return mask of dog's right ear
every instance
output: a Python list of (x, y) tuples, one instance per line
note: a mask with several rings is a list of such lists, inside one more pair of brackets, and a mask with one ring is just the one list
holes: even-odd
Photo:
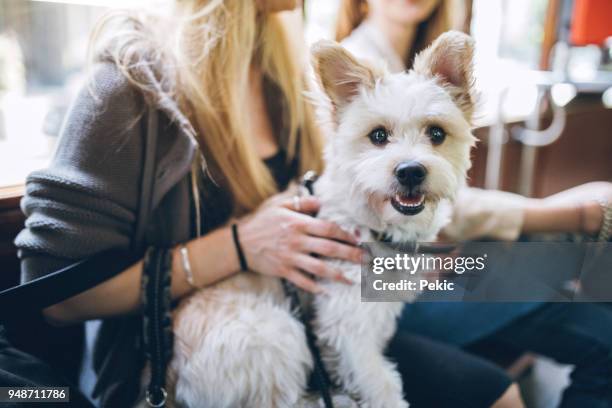
[(463, 111), (469, 122), (472, 117), (476, 98), (474, 86), (473, 59), (475, 43), (473, 39), (466, 34), (456, 31), (449, 31), (439, 36), (430, 46), (416, 56), (413, 67), (414, 71), (423, 75), (436, 78), (443, 84), (448, 86), (454, 100)]
[(356, 96), (357, 96), (362, 88), (373, 88), (375, 84), (375, 73), (371, 68), (361, 63), (345, 49), (336, 42), (327, 40), (321, 40), (314, 44), (312, 48), (313, 63), (314, 69), (320, 83), (336, 109), (340, 108), (348, 103)]

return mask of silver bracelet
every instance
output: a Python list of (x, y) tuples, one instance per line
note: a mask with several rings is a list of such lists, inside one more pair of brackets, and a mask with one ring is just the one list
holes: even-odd
[(597, 239), (600, 242), (606, 242), (610, 239), (612, 231), (612, 204), (606, 200), (602, 199), (598, 201), (602, 210), (602, 221), (599, 233)]
[(197, 289), (195, 282), (191, 265), (189, 258), (189, 253), (186, 245), (182, 245), (179, 250), (181, 255), (182, 264), (186, 279), (190, 286)]

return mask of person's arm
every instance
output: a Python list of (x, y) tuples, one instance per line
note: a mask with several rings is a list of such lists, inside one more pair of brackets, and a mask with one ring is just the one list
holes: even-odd
[[(65, 301), (44, 310), (45, 315), (52, 323), (61, 324), (127, 314), (138, 311), (141, 303), (141, 279), (144, 262), (140, 261), (113, 278), (91, 289)], [(202, 288), (229, 276), (238, 271), (239, 267), (229, 228), (222, 228), (186, 244), (196, 284)], [(178, 247), (173, 249), (173, 256), (171, 280), (172, 284), (171, 289), (173, 298), (180, 298), (190, 293), (193, 289), (187, 281), (185, 272), (183, 268), (181, 255)]]
[(543, 202), (538, 202), (526, 206), (524, 210), (523, 223), (521, 229), (522, 233), (558, 233), (562, 232), (595, 234), (599, 231), (602, 221), (602, 212), (600, 204), (595, 201), (588, 201), (583, 203), (577, 204), (568, 203), (550, 204)]
[[(278, 200), (272, 197), (270, 205), (264, 205), (255, 213), (239, 222), (239, 236), (250, 270), (263, 274), (285, 278), (304, 289), (316, 293), (321, 287), (312, 279), (313, 275), (327, 279), (334, 279), (349, 284), (340, 271), (331, 267), (322, 260), (315, 258), (313, 254), (342, 259), (358, 263), (361, 257), (361, 250), (353, 245), (357, 243), (356, 238), (332, 223), (314, 218), (306, 214), (317, 212), (320, 204), (315, 197), (300, 198), (300, 209), (304, 214), (293, 211), (294, 202), (290, 199)], [(45, 316), (56, 325), (132, 313), (139, 310), (142, 268), (142, 260), (110, 280), (72, 298), (44, 310)], [(224, 227), (186, 244), (195, 284), (199, 287), (206, 287), (232, 275), (240, 269), (236, 251), (229, 227)], [(172, 268), (172, 294), (175, 299), (189, 294), (193, 289), (187, 281), (179, 250), (175, 247)]]
[(596, 200), (603, 200), (612, 203), (612, 183), (606, 182), (591, 182), (571, 188), (545, 198), (536, 200), (530, 200), (525, 203), (522, 233), (551, 232), (569, 232), (593, 234), (598, 233), (601, 227), (603, 216), (601, 204)]
[[(25, 227), (14, 240), (21, 260), (21, 281), (26, 282), (44, 276), (80, 260), (111, 249), (128, 250), (131, 244), (139, 204), (143, 157), (143, 127), (139, 121), (143, 118), (143, 101), (113, 63), (100, 63), (95, 66), (88, 84), (82, 88), (67, 114), (54, 156), (47, 168), (33, 172), (27, 177), (25, 194), (20, 205), (26, 216)], [(104, 302), (109, 305), (116, 301), (124, 303), (120, 293), (105, 297)], [(123, 273), (115, 282), (128, 278), (135, 274)]]
[(569, 189), (542, 199), (527, 198), (517, 194), (494, 190), (486, 190), (475, 188), (465, 188), (461, 190), (454, 205), (452, 220), (444, 229), (442, 235), (444, 239), (458, 241), (485, 237), (510, 241), (517, 239), (521, 233), (547, 233), (570, 232), (594, 234), (600, 230), (602, 219), (602, 208), (596, 199), (603, 199), (612, 202), (612, 183), (604, 182), (592, 182)]
[[(77, 261), (111, 249), (128, 250), (132, 242), (140, 197), (138, 187), (141, 181), (144, 136), (138, 121), (142, 116), (142, 100), (113, 64), (105, 63), (96, 67), (92, 86), (85, 87), (73, 104), (65, 122), (54, 158), (47, 169), (34, 172), (28, 177), (22, 208), (27, 218), (25, 227), (15, 240), (22, 261), (22, 281), (28, 281), (53, 272)], [(319, 287), (310, 275), (341, 280), (342, 275), (312, 254), (359, 262), (361, 251), (356, 247), (354, 238), (336, 225), (292, 210), (294, 203), (284, 194), (280, 194), (267, 201), (254, 213), (240, 221), (240, 237), (251, 271), (284, 277), (306, 290), (317, 291)], [(52, 321), (63, 323), (128, 314), (138, 311), (142, 265), (140, 261), (114, 278), (72, 298), (46, 309), (45, 313)], [(205, 287), (238, 271), (235, 249), (227, 229), (220, 229), (187, 244), (195, 280), (198, 286)], [(186, 281), (180, 258), (175, 249), (172, 276), (173, 280), (172, 293), (176, 299), (192, 290)], [(299, 208), (307, 214), (319, 210), (316, 198), (302, 198)], [(189, 158), (181, 158), (188, 166)]]

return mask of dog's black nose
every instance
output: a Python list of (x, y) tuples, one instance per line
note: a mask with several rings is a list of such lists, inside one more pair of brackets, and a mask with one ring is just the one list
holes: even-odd
[(425, 167), (419, 163), (414, 161), (410, 162), (403, 162), (397, 165), (395, 169), (395, 175), (400, 184), (407, 187), (412, 188), (418, 186), (426, 179), (427, 171)]

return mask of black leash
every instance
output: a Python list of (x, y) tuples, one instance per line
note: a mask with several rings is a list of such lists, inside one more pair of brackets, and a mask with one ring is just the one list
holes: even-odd
[(173, 344), (173, 339), (171, 311), (171, 295), (170, 291), (171, 279), (172, 258), (170, 250), (152, 247), (146, 251), (143, 263), (142, 293), (143, 315), (143, 343), (145, 355), (150, 364), (150, 379), (146, 391), (146, 401), (149, 407), (162, 408), (166, 406), (168, 394), (166, 390), (166, 380), (167, 366), (172, 356)]
[[(305, 329), (307, 344), (313, 359), (313, 378), (316, 386), (324, 402), (326, 408), (332, 408), (334, 407), (331, 395), (331, 384), (329, 376), (321, 356), (320, 350), (317, 345), (317, 338), (312, 327), (311, 320), (307, 318), (302, 307), (297, 288), (287, 280), (282, 279), (282, 284), (285, 295), (289, 298), (292, 312), (295, 318), (299, 320), (303, 325)], [(314, 195), (313, 185), (317, 178), (316, 173), (309, 171), (302, 177), (301, 186), (305, 188), (310, 195)]]
[(311, 322), (306, 316), (301, 306), (301, 302), (299, 298), (298, 289), (287, 280), (282, 279), (282, 284), (285, 294), (290, 300), (292, 315), (304, 325), (307, 342), (308, 347), (311, 353), (313, 360), (313, 377), (315, 385), (320, 393), (326, 408), (332, 408), (334, 407), (331, 395), (331, 386), (328, 374), (321, 356), (320, 351), (316, 343), (317, 338), (312, 328)]

